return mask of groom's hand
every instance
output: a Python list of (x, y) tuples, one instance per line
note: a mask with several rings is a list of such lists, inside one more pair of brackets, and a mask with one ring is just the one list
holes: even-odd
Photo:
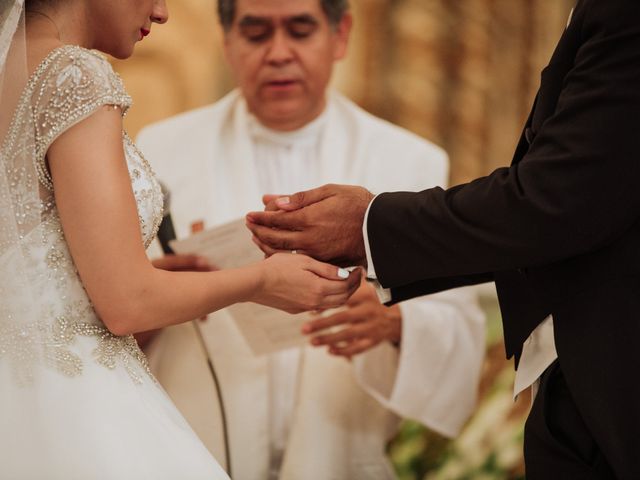
[(374, 195), (362, 187), (337, 185), (326, 185), (315, 189), (283, 197), (265, 196), (266, 212), (252, 212), (247, 215), (247, 225), (254, 235), (254, 242), (268, 255), (283, 251), (296, 251), (326, 262), (342, 266), (366, 265), (366, 257), (362, 229), (365, 213)]

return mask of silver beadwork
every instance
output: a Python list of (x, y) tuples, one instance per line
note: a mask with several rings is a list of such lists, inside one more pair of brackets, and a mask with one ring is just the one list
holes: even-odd
[[(7, 177), (8, 193), (11, 204), (16, 206), (12, 222), (22, 228), (19, 245), (3, 243), (0, 231), (0, 252), (7, 256), (17, 248), (27, 263), (28, 280), (39, 296), (42, 314), (32, 321), (14, 322), (0, 306), (0, 361), (10, 364), (18, 382), (24, 383), (32, 379), (39, 365), (51, 368), (70, 378), (82, 374), (85, 361), (91, 360), (109, 369), (124, 368), (135, 382), (142, 382), (143, 374), (151, 377), (145, 357), (132, 336), (119, 337), (112, 334), (98, 317), (83, 287), (66, 243), (55, 202), (53, 180), (46, 164), (46, 152), (59, 135), (103, 106), (110, 105), (121, 109), (123, 116), (132, 103), (120, 79), (102, 55), (76, 46), (64, 46), (54, 50), (41, 62), (26, 86), (0, 151), (0, 165)], [(159, 185), (149, 164), (124, 131), (123, 146), (137, 205), (143, 244), (148, 247), (156, 234), (162, 218), (162, 196)], [(31, 125), (35, 128), (35, 145), (25, 144), (17, 133)], [(92, 338), (95, 344), (89, 356), (76, 343), (80, 337)], [(20, 283), (10, 286), (0, 285), (0, 297), (9, 299)], [(42, 186), (39, 198), (32, 198), (28, 192), (36, 191), (38, 181)], [(24, 165), (24, 158), (35, 159), (35, 165)], [(0, 225), (11, 224), (3, 221)]]

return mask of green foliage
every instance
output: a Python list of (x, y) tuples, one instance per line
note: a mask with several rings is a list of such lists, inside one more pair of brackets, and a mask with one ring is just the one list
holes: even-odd
[(524, 469), (522, 453), (524, 420), (528, 412), (529, 397), (524, 396), (514, 403), (512, 393), (514, 375), (512, 363), (505, 360), (500, 316), (495, 298), (483, 298), (482, 304), (487, 316), (487, 356), (485, 360), (477, 410), (458, 437), (453, 440), (447, 439), (415, 422), (405, 421), (395, 439), (389, 444), (388, 453), (400, 480), (524, 480)]

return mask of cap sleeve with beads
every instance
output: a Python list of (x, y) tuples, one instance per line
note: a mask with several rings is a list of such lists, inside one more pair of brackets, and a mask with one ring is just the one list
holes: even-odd
[(31, 80), (32, 96), (31, 101), (34, 117), (36, 140), (36, 166), (40, 182), (49, 190), (53, 190), (53, 182), (46, 163), (46, 154), (50, 146), (60, 134), (91, 115), (101, 107), (109, 105), (120, 107), (123, 116), (131, 105), (131, 99), (126, 92), (119, 76), (115, 73), (105, 57), (95, 52), (76, 46), (64, 46), (51, 52), (40, 65)]

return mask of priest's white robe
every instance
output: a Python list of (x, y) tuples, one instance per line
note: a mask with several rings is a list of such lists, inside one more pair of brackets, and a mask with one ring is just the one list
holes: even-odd
[[(385, 444), (396, 431), (400, 417), (413, 419), (446, 436), (455, 436), (473, 411), (484, 350), (484, 319), (472, 289), (459, 289), (402, 303), (403, 332), (400, 350), (386, 343), (349, 361), (328, 355), (324, 349), (304, 347), (299, 357), (293, 406), (281, 470), (281, 480), (390, 479), (395, 477), (385, 455)], [(148, 353), (153, 372), (207, 446), (223, 465), (225, 461), (220, 412), (206, 358), (210, 357), (221, 383), (227, 419), (233, 477), (242, 480), (264, 480), (269, 478), (270, 429), (269, 400), (269, 357), (253, 357), (232, 319), (222, 310), (199, 324), (207, 351), (200, 346), (192, 323), (165, 329), (151, 346)], [(215, 104), (173, 117), (142, 130), (137, 143), (171, 193), (171, 214), (179, 239), (189, 235), (191, 223), (202, 220), (207, 228), (239, 218), (251, 210), (262, 210), (261, 195), (268, 192), (261, 191), (253, 157), (255, 153), (249, 128), (251, 117), (239, 92), (235, 90)], [(419, 190), (446, 183), (449, 159), (441, 149), (419, 137), (371, 115), (337, 93), (330, 92), (318, 143), (319, 165), (314, 166), (315, 185), (334, 183), (361, 184), (372, 191)]]

